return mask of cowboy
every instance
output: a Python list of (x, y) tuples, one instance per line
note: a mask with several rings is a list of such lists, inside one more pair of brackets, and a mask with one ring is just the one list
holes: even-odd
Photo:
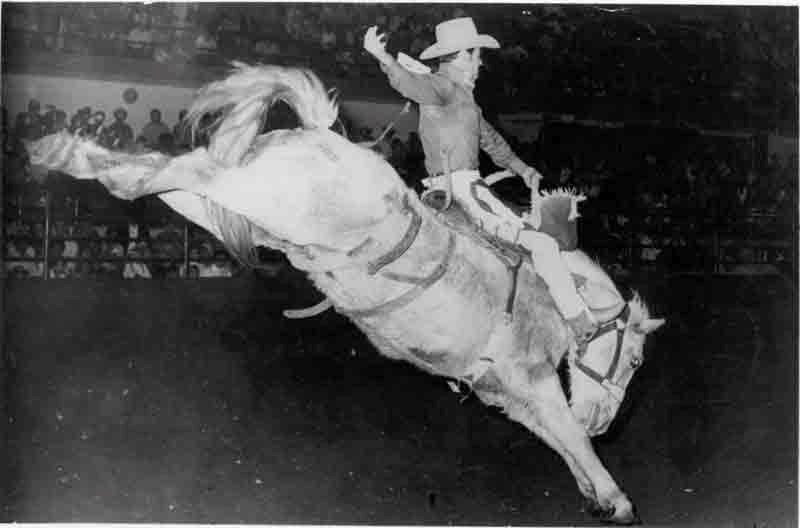
[(369, 28), (364, 38), (364, 49), (378, 60), (391, 85), (401, 94), (419, 104), (419, 133), (425, 154), (425, 165), (430, 177), (427, 184), (439, 187), (449, 177), (453, 194), (486, 229), (522, 245), (531, 251), (537, 272), (547, 284), (555, 303), (572, 329), (579, 344), (588, 341), (597, 329), (597, 322), (578, 292), (555, 239), (516, 215), (491, 192), (478, 173), (479, 150), (484, 150), (496, 164), (520, 176), (531, 189), (534, 206), (539, 194), (540, 173), (520, 160), (501, 136), (484, 118), (474, 99), (473, 90), (482, 63), (480, 51), (484, 48), (498, 49), (500, 45), (494, 37), (478, 33), (472, 18), (464, 17), (442, 22), (436, 26), (436, 42), (421, 53), (420, 60), (439, 59), (436, 72), (426, 72), (421, 68), (405, 68), (386, 51), (386, 36), (377, 32), (377, 25)]

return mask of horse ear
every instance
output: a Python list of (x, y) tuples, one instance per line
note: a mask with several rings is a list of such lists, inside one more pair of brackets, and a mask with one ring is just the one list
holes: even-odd
[(656, 330), (665, 324), (666, 320), (662, 318), (658, 319), (647, 319), (641, 322), (639, 326), (641, 333), (648, 334)]

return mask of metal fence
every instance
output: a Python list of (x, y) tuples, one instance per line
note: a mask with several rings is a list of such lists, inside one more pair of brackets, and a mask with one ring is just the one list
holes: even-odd
[[(34, 204), (4, 204), (2, 276), (17, 276), (13, 270), (27, 269), (27, 275), (48, 279), (58, 277), (55, 266), (75, 266), (85, 262), (120, 268), (135, 263), (171, 270), (165, 276), (192, 277), (193, 267), (214, 266), (229, 270), (225, 277), (241, 272), (240, 266), (225, 251), (221, 243), (204, 230), (181, 217), (153, 198), (162, 207), (147, 214), (133, 214), (125, 210), (131, 203), (113, 199), (108, 208), (90, 213), (79, 197), (55, 193), (45, 190)], [(651, 270), (675, 274), (757, 274), (794, 273), (797, 269), (797, 225), (794, 218), (782, 218), (778, 213), (751, 211), (737, 218), (709, 216), (702, 211), (687, 212), (661, 208), (627, 213), (623, 226), (608, 219), (619, 220), (619, 213), (596, 211), (583, 217), (580, 224), (581, 246), (598, 259), (612, 275)], [(101, 243), (118, 245), (115, 255), (54, 254), (53, 248), (63, 246), (68, 242), (79, 244)], [(171, 234), (168, 254), (157, 256), (141, 254), (131, 250), (131, 244), (144, 239), (155, 249), (153, 237), (145, 235), (160, 230)], [(262, 257), (277, 269), (288, 264), (278, 251), (264, 251)], [(111, 236), (97, 236), (97, 230), (114, 226)], [(21, 233), (9, 228), (24, 223), (28, 231)], [(207, 250), (205, 255), (198, 255), (197, 248), (202, 246)], [(15, 245), (28, 247), (27, 254), (20, 251)], [(90, 229), (79, 230), (79, 224)], [(60, 203), (54, 203), (57, 195)]]
[(652, 269), (672, 274), (711, 274), (715, 275), (792, 273), (797, 270), (797, 222), (777, 212), (751, 210), (736, 216), (724, 216), (706, 211), (693, 211), (659, 208), (629, 212), (625, 228), (603, 231), (604, 226), (587, 229), (585, 225), (618, 213), (599, 213), (594, 218), (585, 216), (581, 232), (581, 246), (599, 257), (606, 267), (617, 267), (630, 272)]
[[(209, 276), (235, 276), (242, 268), (225, 250), (223, 245), (204, 230), (164, 207), (152, 213), (134, 214), (123, 209), (98, 208), (92, 212), (79, 198), (67, 197), (70, 207), (55, 204), (57, 194), (44, 190), (34, 203), (4, 204), (2, 241), (3, 249), (0, 262), (3, 277), (25, 277), (45, 279), (62, 278), (55, 265), (65, 266), (73, 272), (84, 263), (93, 264), (97, 275), (106, 274), (97, 270), (107, 266), (111, 271), (110, 275), (122, 278), (131, 264), (148, 266), (146, 273), (138, 273), (133, 267), (133, 277), (152, 278), (158, 276), (151, 268), (168, 271), (160, 275), (187, 278)], [(103, 245), (108, 251), (87, 255), (79, 250), (67, 255), (65, 249), (69, 242), (76, 248)], [(283, 258), (276, 251), (264, 251), (261, 257), (279, 267)], [(137, 244), (147, 241), (148, 252), (140, 252)], [(204, 256), (196, 254), (199, 248), (210, 249)], [(159, 231), (164, 238), (154, 239), (152, 233)], [(169, 248), (163, 252), (155, 251), (156, 247)], [(195, 276), (192, 272), (197, 268), (203, 268)], [(86, 272), (72, 274), (86, 277)], [(207, 271), (214, 266), (217, 272)], [(60, 252), (53, 248), (64, 248)]]

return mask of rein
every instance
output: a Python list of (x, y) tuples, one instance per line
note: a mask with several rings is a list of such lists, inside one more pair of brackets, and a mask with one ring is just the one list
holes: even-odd
[[(618, 397), (619, 387), (614, 383), (614, 379), (619, 363), (624, 333), (627, 322), (630, 315), (630, 308), (627, 303), (621, 313), (613, 320), (600, 327), (590, 340), (580, 345), (578, 349), (578, 356), (575, 361), (575, 366), (591, 379), (602, 386), (613, 396)], [(585, 357), (588, 350), (588, 345), (601, 336), (612, 332), (616, 332), (616, 342), (614, 354), (610, 365), (603, 375), (584, 363), (581, 358)]]

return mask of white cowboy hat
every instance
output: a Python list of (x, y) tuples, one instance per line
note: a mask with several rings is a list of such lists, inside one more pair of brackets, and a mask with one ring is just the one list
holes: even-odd
[(472, 17), (463, 17), (446, 21), (439, 24), (435, 27), (436, 42), (423, 51), (420, 56), (420, 60), (426, 60), (473, 48), (491, 48), (496, 49), (501, 46), (496, 39), (488, 35), (478, 33)]

